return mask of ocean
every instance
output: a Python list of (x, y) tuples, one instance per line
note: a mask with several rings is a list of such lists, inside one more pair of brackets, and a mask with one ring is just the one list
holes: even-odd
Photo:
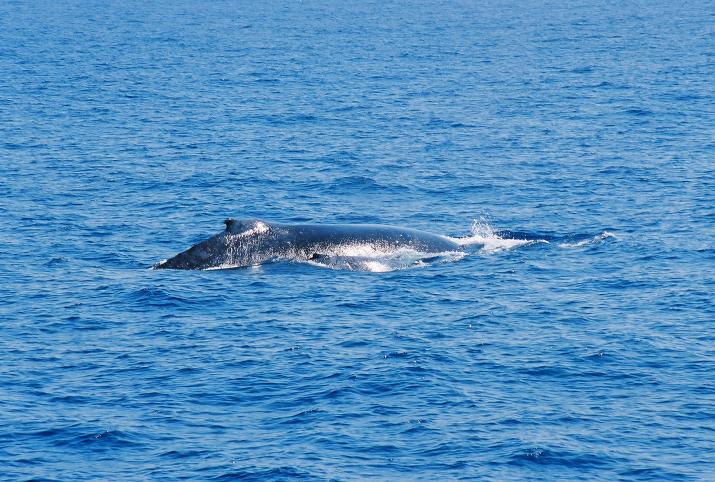
[[(8, 0), (0, 3), (0, 480), (715, 480), (715, 7), (710, 2), (476, 1), (185, 1), (127, 2)], [(222, 230), (227, 216), (295, 224), (387, 224), (482, 240), (467, 256), (436, 262), (379, 265), (380, 269), (332, 269), (290, 260), (243, 269), (200, 271), (153, 270), (151, 266)]]

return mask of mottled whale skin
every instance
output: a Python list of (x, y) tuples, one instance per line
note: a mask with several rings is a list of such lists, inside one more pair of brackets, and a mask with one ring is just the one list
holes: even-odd
[(247, 267), (282, 260), (322, 262), (336, 257), (375, 253), (388, 254), (406, 249), (427, 255), (461, 250), (461, 245), (448, 237), (412, 229), (392, 226), (359, 224), (294, 225), (274, 223), (255, 219), (245, 220), (226, 219), (225, 230), (154, 266), (155, 269), (177, 269), (192, 270)]

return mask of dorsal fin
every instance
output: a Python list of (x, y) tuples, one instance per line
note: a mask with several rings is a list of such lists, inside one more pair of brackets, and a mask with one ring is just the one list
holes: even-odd
[(227, 218), (223, 221), (226, 226), (226, 232), (233, 235), (246, 236), (256, 234), (263, 234), (269, 231), (269, 226), (265, 223), (261, 221), (253, 219), (245, 219), (247, 220)]

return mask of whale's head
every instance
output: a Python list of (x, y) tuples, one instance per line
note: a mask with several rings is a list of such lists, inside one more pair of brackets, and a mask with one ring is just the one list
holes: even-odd
[(245, 220), (225, 219), (226, 228), (223, 232), (197, 244), (169, 259), (156, 265), (155, 269), (201, 269), (243, 267), (259, 264), (276, 256), (277, 252), (275, 239), (278, 234), (274, 227), (266, 222), (258, 220)]

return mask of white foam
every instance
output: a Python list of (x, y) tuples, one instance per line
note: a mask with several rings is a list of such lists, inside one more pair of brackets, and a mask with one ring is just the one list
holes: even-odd
[(242, 265), (238, 263), (223, 263), (219, 265), (203, 268), (204, 271), (219, 270), (229, 269), (244, 268), (249, 268), (253, 271), (261, 271), (263, 264), (255, 264), (248, 266)]
[(583, 240), (573, 243), (562, 243), (558, 244), (558, 247), (563, 248), (576, 248), (591, 244), (596, 244), (604, 241), (609, 238), (616, 238), (615, 234), (608, 231), (605, 231), (591, 238)]
[(224, 263), (221, 264), (216, 266), (214, 266), (208, 267), (203, 269), (204, 271), (219, 270), (237, 268), (240, 266), (238, 264)]
[(366, 271), (375, 272), (388, 272), (396, 269), (380, 261), (376, 260), (367, 261), (363, 264)]
[(538, 239), (520, 239), (504, 238), (500, 237), (490, 224), (483, 218), (473, 220), (470, 230), (471, 234), (465, 237), (448, 238), (464, 246), (477, 245), (481, 245), (480, 252), (487, 253), (509, 250), (526, 245), (538, 243), (548, 243), (548, 240)]

